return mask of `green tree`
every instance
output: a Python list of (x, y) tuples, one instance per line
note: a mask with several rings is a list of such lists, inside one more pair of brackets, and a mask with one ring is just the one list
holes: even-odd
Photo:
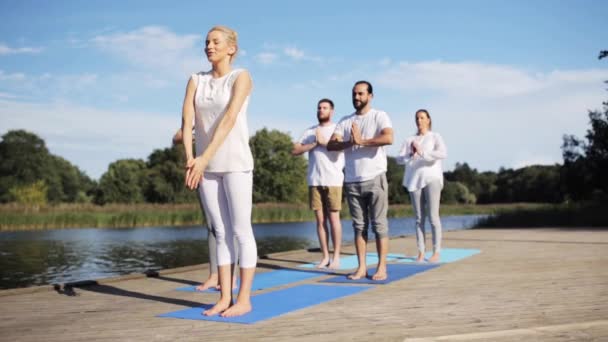
[(2, 136), (2, 140), (0, 144), (0, 201), (7, 202), (13, 199), (9, 191), (12, 188), (32, 184), (40, 179), (49, 165), (49, 152), (44, 141), (35, 134), (22, 130), (10, 131)]
[(441, 203), (448, 204), (472, 204), (476, 203), (476, 198), (474, 194), (470, 192), (466, 185), (461, 182), (446, 181), (444, 183), (444, 187), (442, 191), (441, 198)]
[(254, 181), (253, 198), (255, 203), (264, 202), (305, 202), (307, 197), (306, 170), (307, 166), (306, 161), (303, 156), (295, 157), (291, 155), (292, 143), (290, 136), (277, 130), (270, 130), (263, 128), (255, 133), (250, 139), (250, 144), (255, 164), (253, 180)]
[(604, 200), (608, 199), (608, 178), (605, 176), (608, 169), (608, 102), (603, 102), (603, 111), (589, 111), (589, 118), (590, 126), (585, 137), (586, 141), (578, 138), (572, 135), (567, 135), (563, 137), (562, 152), (564, 161), (563, 174), (566, 184), (566, 189), (570, 197), (577, 200), (586, 199)]
[[(588, 114), (590, 126), (585, 137), (586, 141), (580, 139), (573, 135), (564, 135), (562, 147), (562, 152), (564, 163), (562, 170), (562, 175), (565, 185), (565, 191), (569, 197), (576, 200), (585, 199), (608, 201), (608, 179), (605, 174), (608, 170), (608, 101), (603, 102), (603, 111), (599, 110), (589, 111)], [(608, 50), (601, 50), (597, 59), (602, 59), (608, 57)]]
[(11, 195), (17, 203), (30, 205), (41, 206), (47, 204), (47, 194), (48, 188), (44, 181), (39, 180), (29, 185), (17, 186), (10, 189), (9, 191)]
[(154, 150), (148, 158), (143, 190), (146, 201), (154, 203), (191, 203), (197, 200), (197, 195), (195, 191), (188, 190), (185, 185), (185, 156), (182, 145), (175, 145), (169, 148)]
[(144, 202), (143, 190), (145, 178), (146, 164), (143, 160), (137, 159), (124, 159), (113, 162), (109, 165), (108, 170), (104, 173), (100, 179), (98, 189), (95, 198), (95, 202), (99, 204), (112, 203), (139, 203)]
[(92, 192), (96, 184), (81, 171), (65, 159), (51, 154), (42, 139), (35, 134), (22, 130), (13, 130), (3, 135), (0, 145), (0, 196), (0, 202), (6, 202), (14, 200), (8, 189), (16, 187), (28, 186), (38, 181), (44, 181), (47, 187), (47, 200), (51, 202), (73, 202), (81, 199)]
[(404, 166), (396, 163), (396, 158), (388, 156), (387, 161), (387, 172), (386, 174), (389, 187), (389, 204), (400, 204), (409, 203), (409, 195), (407, 191), (403, 186)]

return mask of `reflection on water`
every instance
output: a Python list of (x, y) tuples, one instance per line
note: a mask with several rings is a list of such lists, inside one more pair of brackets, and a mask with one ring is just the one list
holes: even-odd
[[(68, 282), (89, 279), (96, 279), (154, 269), (164, 269), (197, 264), (208, 262), (209, 254), (206, 237), (206, 229), (195, 227), (165, 227), (118, 229), (73, 229), (0, 233), (0, 289)], [(259, 255), (318, 246), (315, 223), (311, 222), (296, 223), (262, 224), (254, 225)], [(441, 218), (444, 230), (464, 229), (472, 227), (481, 216), (469, 215), (445, 217)], [(389, 219), (390, 236), (411, 235), (414, 231), (414, 222), (412, 218)], [(350, 221), (342, 221), (344, 234), (343, 243), (353, 243), (353, 234)]]

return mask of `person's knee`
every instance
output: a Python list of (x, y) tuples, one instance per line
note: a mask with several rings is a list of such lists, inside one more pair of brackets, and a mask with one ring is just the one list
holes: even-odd
[(388, 237), (388, 226), (387, 222), (383, 221), (378, 221), (380, 222), (374, 222), (372, 227), (377, 240), (378, 239)]
[(433, 229), (441, 228), (441, 222), (439, 217), (431, 217), (430, 220), (431, 225)]
[(353, 227), (354, 229), (354, 233), (355, 239), (362, 237), (367, 240), (368, 234), (368, 233), (367, 229), (363, 229), (363, 227), (359, 228), (361, 229)]
[(242, 244), (249, 243), (253, 241), (255, 244), (255, 240), (252, 229), (251, 227), (241, 227), (241, 229), (236, 229), (238, 227), (235, 227), (235, 228), (234, 236), (237, 242), (242, 245)]

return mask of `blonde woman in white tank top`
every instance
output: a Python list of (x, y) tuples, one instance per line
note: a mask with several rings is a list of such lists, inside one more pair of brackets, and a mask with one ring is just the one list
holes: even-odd
[[(248, 144), (247, 109), (252, 83), (249, 73), (242, 69), (233, 69), (231, 64), (238, 50), (236, 32), (226, 27), (216, 26), (209, 31), (206, 38), (205, 52), (212, 67), (211, 71), (194, 74), (189, 80), (183, 106), (182, 135), (187, 158), (186, 173), (186, 186), (192, 190), (197, 189), (209, 224), (213, 226), (216, 233), (220, 299), (212, 308), (203, 312), (206, 316), (219, 315), (226, 317), (232, 317), (242, 315), (252, 310), (250, 298), (251, 290), (257, 259), (257, 248), (251, 224), (253, 158)], [(241, 281), (238, 297), (234, 303), (232, 296), (232, 275), (231, 268), (237, 258), (235, 254), (235, 239), (238, 244)], [(196, 158), (192, 153), (192, 132), (193, 120), (196, 126)]]

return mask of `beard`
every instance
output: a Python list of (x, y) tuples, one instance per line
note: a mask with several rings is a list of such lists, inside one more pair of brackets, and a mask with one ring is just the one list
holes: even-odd
[(330, 121), (330, 119), (329, 115), (325, 116), (321, 115), (322, 114), (317, 114), (318, 122), (321, 124), (326, 123)]
[(362, 101), (364, 100), (356, 101), (358, 100), (353, 100), (353, 105), (356, 110), (360, 110), (364, 108), (368, 103), (368, 101)]

